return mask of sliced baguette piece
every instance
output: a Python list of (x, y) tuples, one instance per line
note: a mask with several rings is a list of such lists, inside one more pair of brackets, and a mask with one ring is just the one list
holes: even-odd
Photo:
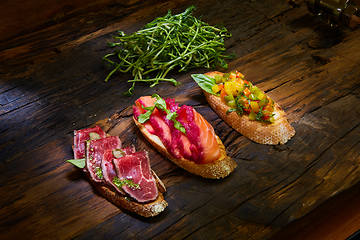
[[(206, 98), (209, 104), (213, 109), (224, 121), (241, 134), (255, 142), (262, 144), (267, 144), (271, 145), (284, 144), (293, 136), (295, 135), (295, 130), (289, 123), (286, 117), (285, 113), (279, 105), (275, 102), (274, 112), (275, 122), (270, 124), (257, 121), (249, 120), (249, 117), (245, 114), (240, 116), (235, 112), (226, 113), (231, 108), (222, 101), (220, 97), (211, 94), (207, 92), (203, 91)], [(223, 73), (215, 71), (213, 72), (209, 72), (204, 74), (210, 77), (214, 77), (217, 75), (223, 76)]]
[(150, 202), (144, 203), (140, 203), (134, 200), (126, 195), (123, 195), (107, 185), (100, 184), (93, 181), (89, 178), (91, 183), (98, 192), (104, 197), (115, 205), (122, 209), (132, 212), (144, 217), (153, 217), (159, 214), (164, 211), (168, 204), (164, 199), (163, 194), (166, 190), (164, 185), (156, 174), (152, 171), (154, 177), (156, 181), (158, 189), (158, 195), (156, 199)]
[(135, 123), (141, 132), (144, 136), (158, 151), (180, 167), (191, 173), (198, 175), (205, 178), (216, 179), (223, 178), (227, 176), (235, 169), (237, 165), (235, 161), (226, 154), (225, 147), (217, 135), (216, 138), (219, 145), (221, 155), (219, 159), (211, 163), (201, 164), (197, 164), (192, 161), (183, 158), (179, 159), (175, 158), (169, 153), (164, 145), (158, 136), (152, 134), (139, 122), (133, 117)]

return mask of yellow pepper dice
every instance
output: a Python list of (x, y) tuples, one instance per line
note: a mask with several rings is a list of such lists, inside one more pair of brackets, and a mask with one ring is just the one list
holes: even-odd
[(225, 91), (227, 94), (228, 95), (233, 95), (233, 83), (235, 82), (229, 81), (227, 82), (225, 82), (224, 87)]
[(255, 114), (252, 110), (249, 115), (249, 119), (252, 120), (256, 120), (256, 112)]
[(220, 87), (219, 89), (218, 84), (217, 86), (216, 84), (212, 86), (212, 90), (214, 93), (218, 93), (220, 91)]
[(237, 81), (227, 81), (229, 82), (225, 82), (224, 86), (225, 90), (225, 92), (229, 95), (237, 96), (239, 93), (243, 91), (244, 85)]
[(234, 81), (234, 87), (233, 91), (235, 95), (237, 95), (243, 91), (244, 89), (244, 84), (240, 82), (236, 81), (235, 83)]
[(251, 101), (250, 106), (251, 104), (251, 108), (255, 113), (259, 112), (259, 106), (257, 102), (253, 101)]

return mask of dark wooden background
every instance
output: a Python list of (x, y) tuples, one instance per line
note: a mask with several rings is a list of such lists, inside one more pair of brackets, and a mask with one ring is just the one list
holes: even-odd
[[(351, 213), (358, 192), (360, 152), (360, 30), (332, 29), (310, 14), (304, 6), (293, 8), (284, 1), (269, 0), (265, 1), (206, 0), (142, 1), (135, 0), (121, 1), (108, 0), (88, 1), (37, 1), (26, 3), (19, 1), (6, 1), (0, 4), (0, 101), (0, 239), (32, 238), (37, 239), (183, 239), (243, 239), (286, 238), (303, 235), (310, 226), (327, 227), (317, 222), (331, 222), (327, 209), (345, 210), (349, 215), (338, 215), (342, 225), (342, 239), (357, 230), (360, 225), (346, 219), (360, 217)], [(118, 74), (107, 83), (103, 81), (109, 70), (102, 61), (102, 56), (109, 52), (106, 43), (111, 40), (113, 32), (120, 29), (128, 33), (136, 31), (153, 18), (163, 15), (170, 9), (178, 13), (193, 4), (197, 6), (195, 15), (212, 24), (225, 25), (234, 36), (225, 43), (230, 51), (238, 56), (229, 65), (230, 70), (237, 69), (265, 91), (283, 107), (297, 133), (285, 146), (266, 146), (253, 143), (230, 128), (210, 109), (199, 89), (187, 73), (171, 75), (183, 83), (179, 87), (163, 84), (151, 89), (144, 85), (138, 85), (134, 96), (128, 98), (121, 94), (130, 86), (125, 82), (131, 76)], [(124, 144), (135, 144), (138, 149), (147, 149), (150, 153), (152, 167), (164, 181), (168, 189), (166, 196), (169, 206), (163, 214), (152, 219), (145, 219), (123, 212), (101, 197), (97, 195), (81, 173), (63, 160), (72, 158), (72, 130), (90, 126), (96, 123), (111, 129), (110, 134), (119, 134)], [(131, 121), (131, 105), (138, 96), (147, 95), (155, 92), (165, 97), (174, 97), (179, 103), (193, 105), (213, 126), (227, 148), (228, 154), (236, 160), (239, 168), (227, 178), (219, 181), (201, 179), (178, 168), (160, 155), (144, 140)], [(191, 73), (208, 71), (199, 68)], [(313, 210), (323, 203), (321, 210)]]

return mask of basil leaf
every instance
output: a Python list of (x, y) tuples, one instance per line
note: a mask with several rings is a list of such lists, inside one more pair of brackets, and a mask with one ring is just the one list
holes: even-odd
[(70, 163), (79, 168), (84, 168), (86, 164), (86, 162), (85, 158), (81, 158), (83, 159), (74, 159), (66, 160), (66, 162)]
[(215, 79), (207, 76), (203, 74), (192, 74), (191, 76), (195, 82), (199, 85), (200, 88), (209, 93), (214, 95), (218, 95), (217, 94), (213, 92), (212, 88), (215, 84), (216, 85)]

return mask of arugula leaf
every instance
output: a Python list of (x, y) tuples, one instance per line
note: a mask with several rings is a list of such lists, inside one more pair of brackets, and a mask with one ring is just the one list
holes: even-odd
[(179, 115), (175, 112), (169, 112), (166, 117), (167, 119), (175, 121), (177, 116)]
[(186, 132), (185, 128), (179, 121), (175, 120), (174, 123), (174, 127), (183, 133), (186, 134)]
[(173, 121), (174, 123), (174, 127), (180, 131), (185, 134), (186, 132), (186, 131), (183, 125), (178, 121), (176, 119), (178, 116), (179, 115), (175, 112), (171, 112), (169, 111), (166, 117), (168, 119)]
[(159, 109), (167, 112), (166, 103), (166, 101), (157, 94), (153, 94), (152, 97), (156, 98), (155, 106)]
[(215, 95), (219, 95), (215, 93), (214, 93), (212, 89), (213, 86), (217, 84), (216, 83), (215, 79), (210, 77), (203, 74), (192, 74), (191, 76), (193, 79), (199, 86), (201, 88), (205, 91), (209, 93)]
[(148, 111), (144, 113), (139, 115), (138, 117), (138, 121), (141, 123), (144, 123), (149, 120), (150, 117), (153, 111), (154, 110), (148, 110)]
[(116, 187), (120, 188), (119, 189), (123, 187), (121, 186), (127, 185), (129, 187), (133, 189), (140, 189), (140, 185), (135, 183), (130, 179), (121, 179), (121, 181), (118, 177), (114, 177), (112, 181)]
[(85, 158), (81, 158), (83, 159), (74, 159), (66, 160), (66, 162), (70, 163), (79, 168), (84, 168), (86, 164), (86, 162)]
[(186, 131), (182, 124), (176, 120), (177, 115), (178, 116), (176, 112), (172, 112), (168, 109), (167, 108), (166, 101), (157, 94), (153, 94), (152, 97), (156, 98), (156, 101), (154, 106), (148, 107), (144, 107), (142, 108), (148, 111), (144, 113), (139, 115), (138, 120), (141, 123), (148, 121), (155, 108), (155, 107), (167, 113), (167, 114), (166, 118), (174, 122), (174, 127), (180, 131), (185, 134), (187, 132)]
[(155, 107), (156, 106), (144, 107), (142, 105), (142, 108), (146, 110), (150, 110), (153, 111)]

